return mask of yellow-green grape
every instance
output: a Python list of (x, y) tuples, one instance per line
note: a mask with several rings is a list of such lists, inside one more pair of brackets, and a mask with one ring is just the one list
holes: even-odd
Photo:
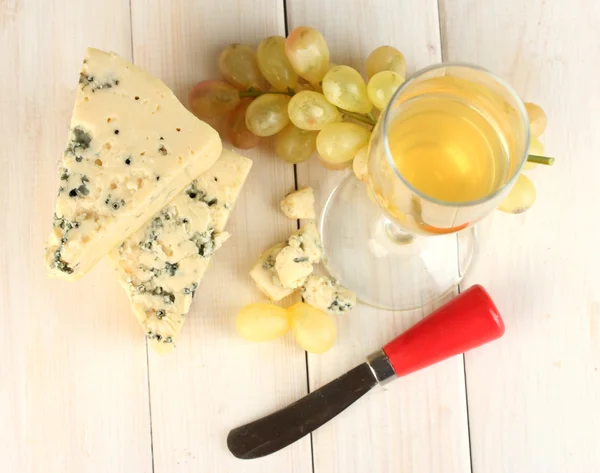
[(203, 119), (212, 118), (223, 115), (236, 108), (240, 101), (239, 91), (231, 85), (222, 81), (210, 80), (198, 82), (190, 92), (188, 100), (191, 110), (198, 118)]
[(404, 77), (393, 71), (381, 71), (376, 74), (369, 80), (367, 88), (368, 96), (370, 100), (377, 109), (384, 110), (387, 105), (394, 94), (404, 81)]
[(288, 109), (289, 118), (293, 124), (299, 128), (306, 130), (321, 130), (325, 125), (341, 120), (341, 115), (338, 109), (328, 101), (323, 94), (313, 91), (305, 90), (294, 95), (289, 102)]
[[(530, 139), (530, 144), (528, 154), (540, 156), (544, 156), (544, 149), (543, 145), (537, 137), (531, 134)], [(527, 161), (524, 166), (523, 170), (528, 170), (532, 169), (538, 165), (538, 163), (531, 162)]]
[(295, 164), (307, 160), (314, 152), (316, 148), (316, 138), (319, 132), (300, 129), (293, 124), (289, 124), (280, 132), (275, 136), (275, 150), (278, 156), (287, 162)]
[(299, 76), (311, 83), (315, 84), (322, 80), (328, 68), (329, 60), (329, 50), (326, 41), (320, 32), (315, 29), (305, 26), (301, 26), (293, 29), (288, 36), (285, 43), (285, 52), (293, 68)]
[(290, 307), (288, 311), (291, 322), (292, 330), (299, 345), (305, 350), (311, 353), (319, 354), (328, 351), (334, 344), (336, 340), (336, 327), (332, 316), (306, 303), (299, 302)]
[(219, 68), (224, 78), (231, 84), (240, 89), (247, 89), (251, 88), (262, 89), (264, 84), (257, 62), (254, 50), (249, 46), (242, 44), (231, 44), (222, 51), (219, 58)]
[(373, 106), (369, 99), (367, 92), (367, 87), (364, 80), (358, 71), (348, 66), (337, 66), (328, 71), (323, 79), (322, 83), (323, 93), (329, 102), (336, 106), (348, 111), (362, 113), (366, 113), (370, 112)]
[(366, 70), (369, 80), (376, 74), (382, 71), (392, 71), (397, 73), (404, 79), (406, 76), (406, 68), (405, 59), (402, 53), (398, 50), (390, 46), (381, 46), (372, 51), (366, 59)]
[(316, 142), (317, 150), (320, 158), (323, 164), (330, 169), (342, 169), (348, 166), (361, 148), (367, 146), (372, 132), (354, 123), (344, 122), (340, 123), (333, 123), (326, 126), (319, 132)]
[(368, 179), (368, 144), (359, 149), (355, 156), (353, 160), (353, 169), (354, 173), (358, 179), (366, 183)]
[(259, 70), (264, 77), (275, 89), (284, 91), (290, 88), (294, 89), (298, 81), (298, 76), (294, 70), (285, 52), (285, 38), (281, 36), (272, 36), (264, 39), (259, 45), (256, 52)]
[(265, 137), (274, 135), (282, 130), (289, 123), (289, 119), (287, 111), (289, 100), (288, 96), (280, 94), (263, 94), (254, 100), (248, 107), (246, 114), (246, 125), (251, 132), (257, 136)]
[(225, 134), (232, 145), (241, 149), (249, 149), (258, 145), (261, 141), (261, 137), (257, 136), (250, 131), (246, 125), (246, 113), (247, 109), (252, 102), (252, 98), (246, 98), (241, 100), (237, 108), (232, 111), (229, 116), (227, 122), (227, 126), (225, 130)]
[(514, 186), (508, 195), (498, 208), (500, 210), (507, 213), (519, 214), (524, 212), (530, 208), (534, 203), (536, 199), (536, 190), (534, 184), (527, 176), (520, 174)]
[(236, 328), (239, 334), (244, 338), (251, 341), (259, 342), (271, 340), (281, 337), (290, 329), (290, 318), (287, 310), (275, 305), (266, 303), (254, 303), (245, 306), (238, 314), (236, 320)]
[(533, 103), (524, 103), (529, 118), (531, 134), (536, 137), (539, 137), (544, 131), (547, 125), (547, 118), (545, 113), (541, 107)]

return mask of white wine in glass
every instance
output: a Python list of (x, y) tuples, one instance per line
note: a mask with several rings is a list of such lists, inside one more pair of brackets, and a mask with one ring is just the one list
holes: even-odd
[(351, 175), (329, 197), (322, 216), (321, 227), (329, 271), (364, 302), (377, 307), (395, 310), (413, 309), (442, 298), (459, 283), (473, 260), (477, 237), (474, 225), (498, 205), (510, 190), (526, 160), (529, 141), (529, 125), (524, 105), (509, 85), (483, 68), (463, 64), (441, 64), (419, 71), (397, 91), (374, 130), (369, 149), (369, 180), (368, 189)]

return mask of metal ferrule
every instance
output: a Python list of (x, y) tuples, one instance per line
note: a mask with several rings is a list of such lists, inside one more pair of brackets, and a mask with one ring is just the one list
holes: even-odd
[(395, 372), (386, 354), (382, 350), (375, 353), (368, 357), (367, 362), (376, 379), (379, 384), (384, 384), (396, 378)]

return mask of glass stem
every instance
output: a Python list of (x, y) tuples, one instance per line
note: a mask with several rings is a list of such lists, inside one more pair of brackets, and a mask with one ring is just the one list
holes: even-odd
[(400, 245), (404, 245), (412, 243), (416, 237), (412, 234), (407, 232), (402, 229), (388, 218), (386, 218), (384, 225), (385, 232), (388, 238), (393, 242)]

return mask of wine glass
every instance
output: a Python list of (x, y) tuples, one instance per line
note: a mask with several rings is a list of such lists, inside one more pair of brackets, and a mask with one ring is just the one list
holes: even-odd
[(473, 261), (478, 237), (475, 224), (498, 206), (514, 184), (526, 160), (529, 143), (529, 123), (523, 103), (509, 84), (482, 68), (468, 64), (451, 63), (432, 66), (417, 73), (398, 89), (374, 129), (369, 147), (368, 186), (350, 174), (329, 196), (322, 214), (320, 224), (328, 271), (345, 286), (356, 293), (359, 300), (375, 307), (393, 310), (414, 309), (442, 298), (461, 281)]

